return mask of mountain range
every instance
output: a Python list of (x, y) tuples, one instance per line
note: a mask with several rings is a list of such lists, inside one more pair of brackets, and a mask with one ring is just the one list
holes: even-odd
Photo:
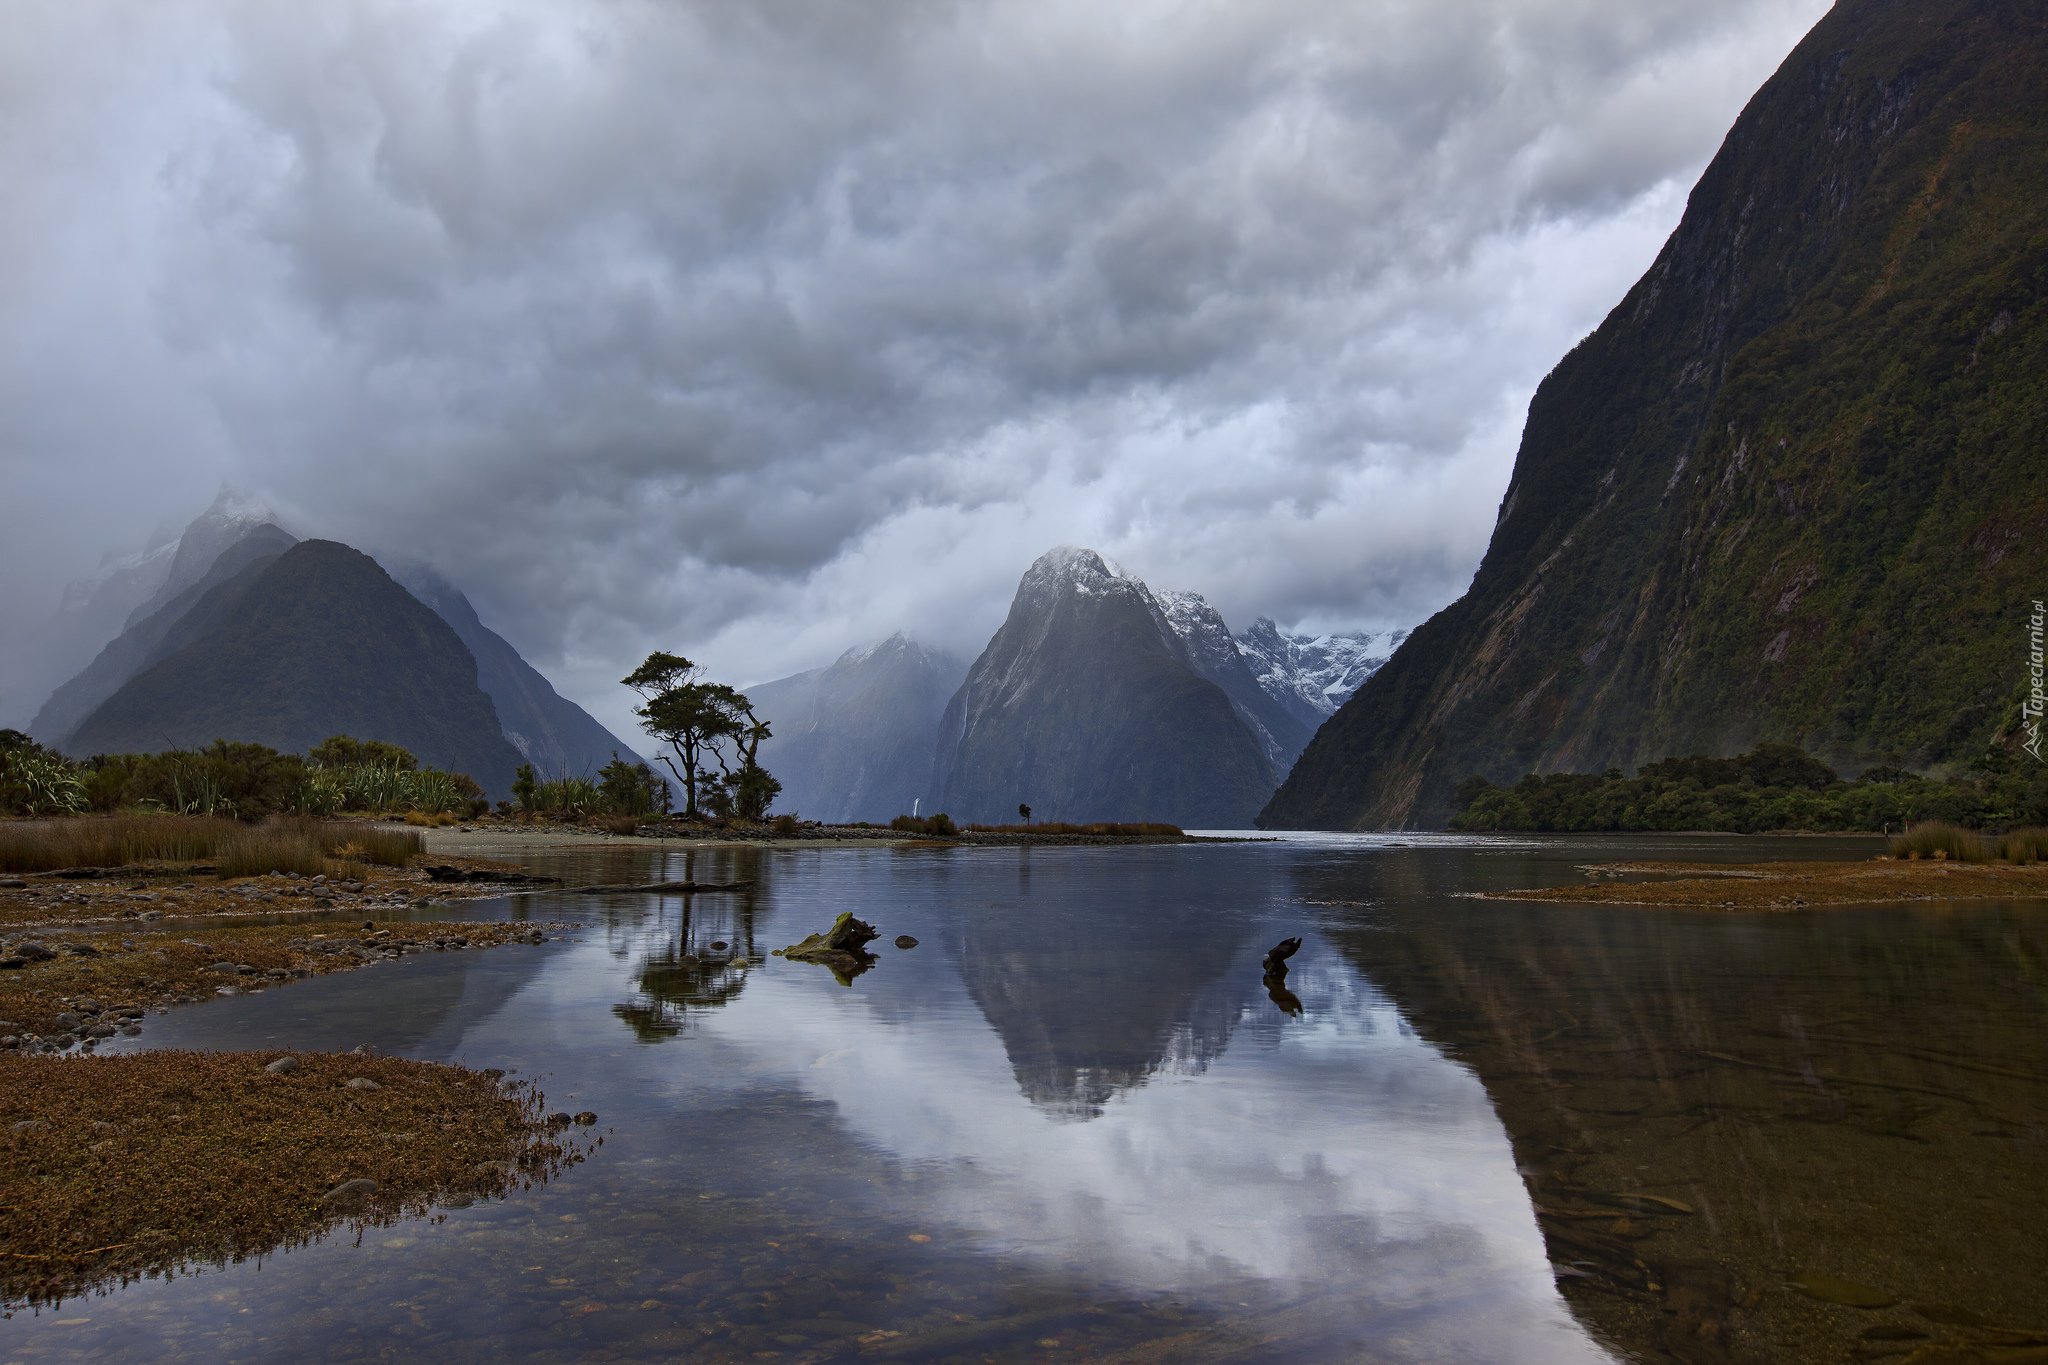
[(297, 750), (341, 731), (404, 745), (429, 764), (468, 772), (496, 796), (508, 793), (514, 767), (523, 760), (550, 774), (593, 772), (616, 754), (635, 762), (638, 755), (564, 698), (503, 639), (483, 625), (465, 596), (427, 565), (401, 564), (402, 585), (366, 556), (333, 542), (300, 542), (279, 526), (267, 507), (226, 490), (174, 540), (152, 546), (66, 594), (72, 612), (103, 623), (126, 604), (125, 628), (47, 698), (28, 728), (43, 743), (74, 753), (150, 751), (226, 738)]
[(1612, 312), (1538, 387), (1489, 548), (1467, 594), (1423, 625), (1319, 732), (1260, 819), (1268, 827), (1362, 828), (1442, 825), (1467, 776), (1509, 784), (1528, 772), (1626, 770), (1668, 755), (1737, 753), (1760, 741), (1796, 743), (1846, 773), (1886, 764), (1941, 771), (2017, 753), (2037, 574), (2030, 551), (2048, 532), (2048, 386), (2048, 46), (2039, 5), (2007, 0), (1841, 0), (1811, 31), (1739, 115), (1656, 261)]
[(1400, 635), (1293, 636), (1263, 618), (1235, 639), (1219, 613), (1199, 594), (1151, 588), (1093, 551), (1064, 546), (1041, 557), (1023, 576), (1005, 623), (972, 665), (899, 636), (848, 652), (830, 667), (747, 688), (755, 710), (775, 731), (759, 757), (784, 785), (780, 806), (827, 820), (884, 819), (900, 813), (944, 811), (960, 822), (1008, 823), (1028, 804), (1038, 820), (1158, 820), (1198, 828), (1245, 828), (1325, 717), (1379, 666)]

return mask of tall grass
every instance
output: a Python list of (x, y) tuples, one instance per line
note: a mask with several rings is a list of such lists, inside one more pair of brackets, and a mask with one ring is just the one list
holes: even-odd
[(1993, 855), (1992, 847), (1984, 837), (1960, 827), (1943, 821), (1925, 821), (1888, 840), (1891, 857), (1905, 859), (1938, 858), (1963, 862), (1987, 862)]
[(2026, 827), (2013, 830), (1999, 837), (1997, 841), (1997, 857), (2018, 864), (2034, 863), (2048, 858), (2048, 828)]
[(419, 833), (387, 831), (321, 821), (307, 817), (275, 817), (259, 827), (210, 817), (132, 816), (0, 826), (0, 869), (9, 872), (45, 872), (74, 866), (115, 867), (152, 861), (213, 863), (222, 878), (294, 871), (309, 875), (332, 871), (329, 860), (400, 867), (425, 848)]

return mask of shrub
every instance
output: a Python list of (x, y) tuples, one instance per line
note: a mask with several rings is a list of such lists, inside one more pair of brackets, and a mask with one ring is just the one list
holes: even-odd
[(1997, 840), (1996, 857), (2017, 864), (2031, 863), (2048, 859), (2048, 828), (2036, 827), (2025, 827), (2008, 832)]
[(417, 760), (411, 752), (400, 746), (375, 740), (357, 740), (345, 735), (334, 735), (309, 749), (306, 756), (309, 760), (327, 768), (376, 767), (400, 771), (412, 771), (418, 768)]
[(938, 813), (930, 817), (919, 817), (908, 815), (899, 815), (890, 822), (890, 828), (906, 832), (937, 835), (951, 835), (958, 832), (958, 828), (948, 814)]
[(793, 815), (784, 814), (775, 817), (771, 822), (770, 828), (775, 834), (794, 834), (798, 828), (798, 822)]
[(600, 827), (615, 835), (628, 836), (636, 834), (642, 821), (635, 815), (613, 815), (600, 818), (597, 822)]
[(63, 756), (36, 743), (26, 735), (14, 730), (0, 730), (0, 812), (30, 814), (75, 813), (87, 807), (87, 799), (78, 769)]
[(1941, 857), (1952, 860), (1968, 862), (1987, 861), (1992, 853), (1985, 840), (1972, 832), (1943, 821), (1924, 821), (1889, 839), (1889, 851), (1893, 857), (1911, 859)]

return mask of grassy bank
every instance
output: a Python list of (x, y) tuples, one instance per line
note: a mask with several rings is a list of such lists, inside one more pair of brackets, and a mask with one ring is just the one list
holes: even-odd
[[(547, 1176), (576, 1155), (541, 1119), (543, 1097), (534, 1089), (504, 1093), (493, 1073), (360, 1054), (164, 1052), (80, 1059), (0, 1053), (0, 1289), (6, 1308), (62, 1300), (130, 1276), (174, 1273), (182, 1265), (225, 1262), (307, 1240), (345, 1220), (376, 1223), (493, 1195)], [(267, 1068), (285, 1055), (295, 1064), (282, 1075)]]
[(383, 830), (357, 823), (330, 822), (304, 817), (274, 817), (259, 826), (221, 818), (147, 815), (65, 819), (0, 826), (0, 872), (39, 873), (75, 867), (120, 867), (159, 861), (208, 864), (220, 879), (278, 872), (333, 876), (359, 874), (363, 864), (400, 868), (425, 848), (420, 833)]

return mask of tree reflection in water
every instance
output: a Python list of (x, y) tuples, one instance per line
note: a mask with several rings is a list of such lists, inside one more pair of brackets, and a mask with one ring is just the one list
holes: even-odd
[[(765, 888), (766, 860), (755, 859), (748, 870), (754, 885), (740, 892), (680, 893), (681, 913), (677, 936), (670, 946), (644, 960), (635, 979), (641, 997), (614, 1006), (612, 1012), (631, 1029), (640, 1042), (658, 1042), (684, 1034), (690, 1011), (720, 1008), (738, 997), (745, 988), (748, 970), (761, 960), (755, 937), (755, 915)], [(684, 853), (681, 880), (698, 881), (695, 851)]]

